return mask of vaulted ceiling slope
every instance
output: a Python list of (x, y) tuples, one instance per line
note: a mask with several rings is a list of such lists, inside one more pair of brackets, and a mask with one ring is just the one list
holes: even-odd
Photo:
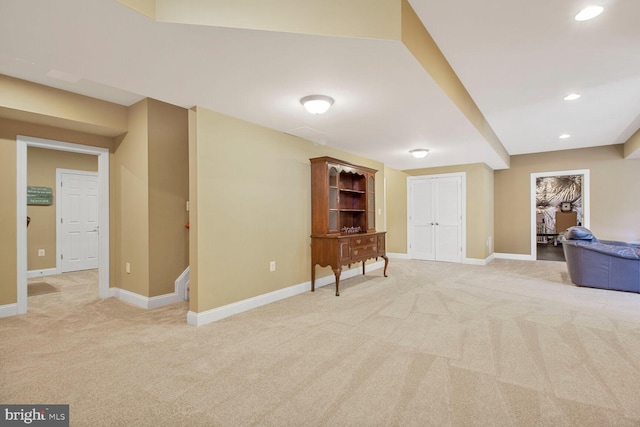
[[(187, 0), (0, 0), (0, 73), (128, 106), (145, 96), (188, 108), (196, 105), (380, 161), (393, 168), (404, 169), (483, 162), (496, 170), (509, 167), (509, 155), (629, 142), (629, 158), (639, 155), (640, 95), (640, 31), (633, 18), (640, 15), (639, 0), (601, 0), (606, 12), (592, 21), (578, 23), (572, 18), (584, 4), (583, 0), (520, 2), (509, 0), (326, 0), (320, 3), (295, 0), (220, 0), (213, 2)], [(302, 109), (299, 98), (315, 93), (332, 96), (336, 102), (325, 115), (311, 116)], [(430, 156), (414, 160), (407, 152), (414, 148), (430, 148)], [(561, 100), (568, 92), (581, 92), (581, 99), (570, 102)], [(572, 135), (566, 140), (557, 139), (563, 133)]]

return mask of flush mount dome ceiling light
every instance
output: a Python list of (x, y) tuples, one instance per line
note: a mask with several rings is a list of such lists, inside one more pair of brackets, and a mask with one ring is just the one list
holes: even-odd
[(594, 18), (601, 14), (603, 10), (602, 6), (593, 5), (584, 8), (573, 18), (577, 21), (586, 21)]
[(413, 157), (418, 158), (422, 158), (426, 157), (429, 153), (429, 150), (427, 149), (414, 149), (409, 151)]
[(559, 139), (566, 139), (570, 138), (571, 135), (569, 134), (563, 133), (565, 134), (561, 134), (559, 137)]
[(563, 98), (564, 100), (569, 101), (575, 100), (581, 97), (581, 95), (577, 93), (572, 93), (570, 94), (569, 94)]
[(334, 102), (334, 99), (328, 96), (322, 95), (310, 95), (302, 98), (300, 102), (309, 113), (314, 114), (322, 114), (326, 112), (331, 106)]

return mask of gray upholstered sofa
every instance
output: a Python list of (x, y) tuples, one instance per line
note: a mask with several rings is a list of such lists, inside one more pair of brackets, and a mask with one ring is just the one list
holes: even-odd
[(597, 240), (588, 229), (578, 226), (568, 228), (561, 239), (571, 282), (579, 286), (634, 292), (640, 292), (640, 245), (615, 241)]

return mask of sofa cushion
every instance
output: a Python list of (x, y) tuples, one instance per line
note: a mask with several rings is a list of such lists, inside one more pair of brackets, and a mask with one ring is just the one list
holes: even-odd
[(578, 240), (597, 241), (597, 240), (590, 230), (584, 227), (580, 226), (572, 226), (566, 230), (564, 234), (564, 238), (568, 240)]

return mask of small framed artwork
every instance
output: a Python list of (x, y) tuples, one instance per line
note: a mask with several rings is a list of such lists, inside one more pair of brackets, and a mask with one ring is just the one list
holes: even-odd
[(571, 203), (569, 202), (562, 202), (561, 205), (561, 211), (564, 212), (570, 212), (571, 210)]

